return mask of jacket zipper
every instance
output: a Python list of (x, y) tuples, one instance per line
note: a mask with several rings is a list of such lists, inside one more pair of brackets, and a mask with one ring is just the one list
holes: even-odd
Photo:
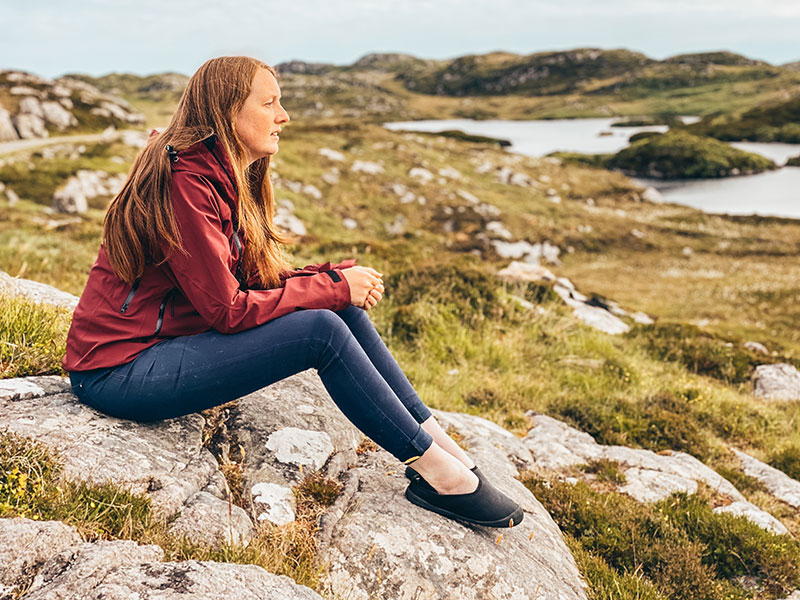
[[(155, 337), (159, 334), (162, 327), (164, 314), (167, 302), (177, 291), (177, 289), (173, 288), (164, 297), (159, 308), (158, 318), (155, 333), (148, 337)], [(174, 303), (173, 305), (173, 315), (174, 313)]]
[(123, 314), (127, 311), (128, 307), (134, 296), (140, 284), (141, 278), (137, 278), (132, 285), (132, 287), (123, 304), (120, 310), (120, 313)]

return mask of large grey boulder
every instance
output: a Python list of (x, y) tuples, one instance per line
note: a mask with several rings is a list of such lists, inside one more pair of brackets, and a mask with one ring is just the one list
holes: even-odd
[(794, 400), (800, 400), (800, 371), (792, 365), (785, 363), (757, 365), (752, 378), (755, 396), (768, 399), (789, 401)]
[(41, 103), (41, 109), (45, 121), (53, 125), (61, 131), (70, 127), (78, 125), (76, 117), (59, 102), (51, 101), (45, 101)]
[(530, 463), (530, 454), (513, 435), (494, 424), (478, 417), (433, 411), (443, 427), (454, 427), (464, 438), (462, 442), (493, 484), (516, 500), (526, 512), (524, 522), (510, 529), (501, 530), (463, 524), (423, 509), (409, 502), (403, 495), (407, 484), (402, 465), (383, 450), (360, 455), (357, 464), (343, 475), (343, 493), (322, 519), (319, 554), (329, 573), (326, 591), (356, 600), (378, 597), (401, 600), (422, 598), (497, 599), (527, 598), (586, 599), (585, 585), (556, 524), (527, 488), (514, 478), (520, 467)]
[(180, 511), (180, 516), (170, 524), (168, 531), (173, 535), (186, 538), (198, 544), (208, 544), (219, 548), (222, 544), (237, 545), (248, 545), (255, 533), (255, 528), (246, 511), (229, 500), (225, 501), (206, 491), (199, 491), (189, 498), (184, 506)]
[(43, 117), (32, 114), (19, 114), (11, 118), (19, 137), (23, 139), (42, 138), (49, 136)]
[(0, 294), (23, 296), (35, 302), (50, 304), (67, 308), (73, 310), (77, 305), (79, 298), (52, 286), (35, 281), (11, 276), (0, 270)]
[[(697, 493), (700, 481), (728, 500), (727, 504), (714, 509), (715, 512), (732, 512), (746, 517), (760, 526), (778, 534), (788, 534), (786, 527), (774, 517), (751, 503), (726, 479), (691, 455), (683, 452), (656, 453), (650, 450), (598, 444), (593, 437), (549, 416), (537, 414), (530, 411), (527, 414), (533, 426), (521, 441), (531, 452), (534, 467), (551, 471), (557, 471), (598, 460), (607, 460), (618, 463), (619, 471), (625, 476), (625, 483), (618, 485), (618, 492), (627, 494), (640, 502), (653, 502), (663, 499), (675, 492)], [(582, 478), (589, 480), (595, 479), (594, 475), (587, 473)]]

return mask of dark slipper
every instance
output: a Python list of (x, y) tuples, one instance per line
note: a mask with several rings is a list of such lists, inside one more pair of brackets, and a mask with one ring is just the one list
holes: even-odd
[(421, 478), (410, 482), (405, 493), (407, 499), (418, 506), (450, 518), (489, 527), (512, 527), (522, 522), (524, 514), (520, 506), (480, 476), (476, 490), (465, 494), (440, 494)]
[[(414, 481), (420, 482), (429, 487), (429, 485), (416, 470), (409, 466), (407, 466), (405, 470), (405, 475), (409, 480)], [(484, 479), (484, 475), (482, 473), (476, 464), (471, 470), (479, 479)]]

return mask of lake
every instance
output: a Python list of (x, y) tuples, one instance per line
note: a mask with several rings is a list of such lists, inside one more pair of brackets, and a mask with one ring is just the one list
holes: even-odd
[[(616, 118), (594, 118), (523, 121), (492, 120), (478, 121), (465, 119), (414, 121), (386, 123), (385, 127), (394, 130), (427, 131), (461, 130), (467, 133), (505, 139), (512, 143), (510, 151), (537, 157), (556, 151), (571, 151), (585, 153), (614, 153), (627, 146), (629, 136), (641, 131), (667, 131), (667, 126), (627, 127), (611, 127)], [(688, 205), (709, 212), (735, 214), (754, 214), (800, 218), (800, 167), (784, 167), (775, 171), (754, 175), (715, 179), (668, 181), (636, 178), (643, 185), (655, 187), (666, 201)], [(788, 158), (800, 155), (800, 144), (733, 142), (732, 146), (764, 155), (782, 166)], [(687, 123), (693, 117), (684, 117)]]

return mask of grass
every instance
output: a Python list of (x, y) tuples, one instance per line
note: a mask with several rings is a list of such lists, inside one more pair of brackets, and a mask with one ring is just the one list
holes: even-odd
[(527, 472), (520, 479), (536, 496), (565, 534), (579, 566), (590, 587), (592, 598), (669, 598), (677, 600), (751, 598), (756, 590), (760, 599), (784, 597), (800, 584), (800, 543), (790, 537), (773, 535), (742, 517), (712, 512), (707, 491), (693, 496), (678, 492), (659, 502), (644, 505), (620, 493), (597, 491), (582, 480), (575, 484), (548, 480)]

